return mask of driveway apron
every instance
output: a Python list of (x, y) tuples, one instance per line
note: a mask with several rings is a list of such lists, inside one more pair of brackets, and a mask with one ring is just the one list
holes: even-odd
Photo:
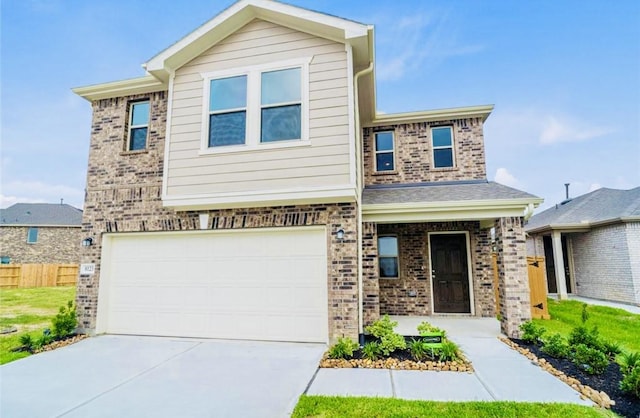
[(323, 344), (309, 344), (208, 340), (198, 340), (129, 336), (100, 336), (84, 340), (71, 346), (33, 356), (0, 367), (0, 417), (138, 417), (142, 416), (165, 417), (284, 417), (289, 415), (317, 369), (318, 362), (326, 348)]

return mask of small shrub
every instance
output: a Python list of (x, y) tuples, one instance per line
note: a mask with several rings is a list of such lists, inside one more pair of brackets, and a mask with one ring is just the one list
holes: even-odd
[(432, 333), (438, 333), (442, 334), (443, 338), (447, 336), (445, 330), (436, 327), (425, 321), (419, 324), (417, 328), (419, 335), (423, 336), (428, 335)]
[(365, 328), (366, 331), (379, 339), (379, 345), (382, 354), (386, 356), (399, 349), (406, 349), (406, 342), (403, 336), (398, 334), (393, 331), (398, 322), (392, 321), (391, 320), (388, 315), (386, 315)]
[(569, 353), (569, 347), (566, 341), (560, 334), (556, 333), (547, 339), (541, 349), (541, 351), (555, 358), (566, 358)]
[(436, 349), (440, 361), (456, 361), (460, 359), (460, 350), (457, 344), (449, 340), (447, 340), (442, 343), (442, 346), (438, 349)]
[(636, 352), (628, 353), (624, 352), (626, 353), (622, 353), (619, 359), (622, 373), (628, 372), (635, 368), (640, 367), (640, 352)]
[(574, 350), (572, 362), (589, 374), (600, 374), (604, 372), (609, 363), (608, 357), (601, 351), (583, 344), (578, 344)]
[(585, 345), (588, 347), (593, 348), (599, 351), (604, 351), (603, 343), (600, 338), (598, 329), (595, 327), (590, 330), (585, 326), (576, 326), (571, 332), (569, 338), (569, 344), (572, 346), (577, 346), (581, 344)]
[(379, 359), (382, 353), (380, 347), (379, 342), (372, 341), (365, 344), (362, 349), (362, 356), (366, 359), (373, 361), (375, 361)]
[(534, 344), (539, 344), (542, 340), (542, 336), (546, 330), (542, 327), (535, 325), (532, 321), (528, 321), (520, 325), (520, 329), (523, 331), (522, 340), (527, 343)]
[(73, 301), (69, 301), (66, 307), (64, 306), (60, 307), (58, 314), (54, 317), (52, 321), (53, 333), (57, 338), (62, 339), (67, 337), (74, 333), (78, 323), (77, 318), (76, 308), (74, 305)]
[(30, 334), (23, 334), (20, 338), (20, 342), (22, 346), (22, 349), (26, 351), (33, 351), (34, 346), (34, 342)]
[(418, 361), (422, 361), (429, 357), (432, 350), (420, 339), (414, 339), (409, 343), (408, 347), (414, 360)]
[(353, 354), (359, 347), (358, 343), (355, 342), (349, 338), (346, 337), (338, 339), (337, 343), (332, 346), (329, 350), (328, 357), (332, 359), (343, 359), (352, 358)]
[(640, 399), (640, 365), (637, 365), (623, 374), (623, 378), (620, 382), (619, 386), (621, 390), (634, 396)]
[(586, 324), (587, 320), (589, 319), (588, 306), (586, 303), (583, 303), (582, 306), (581, 316), (581, 320), (583, 325)]
[(620, 344), (616, 342), (607, 341), (605, 340), (601, 340), (601, 344), (603, 349), (602, 351), (611, 359), (615, 359), (616, 356), (622, 352), (622, 350)]

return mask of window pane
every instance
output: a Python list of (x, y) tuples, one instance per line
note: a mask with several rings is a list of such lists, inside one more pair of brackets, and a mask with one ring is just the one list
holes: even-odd
[(246, 107), (247, 93), (247, 76), (237, 76), (235, 77), (212, 80), (210, 84), (210, 111), (216, 111), (228, 109), (236, 109)]
[(144, 127), (142, 128), (134, 128), (131, 130), (131, 134), (129, 148), (131, 150), (140, 150), (145, 149), (146, 145), (147, 132), (148, 128)]
[(378, 240), (378, 254), (381, 256), (391, 256), (395, 257), (398, 256), (398, 250), (397, 237), (380, 237)]
[(382, 257), (379, 259), (380, 273), (380, 277), (398, 277), (398, 267), (397, 258), (393, 257)]
[(262, 73), (261, 92), (261, 104), (265, 105), (283, 103), (301, 101), (301, 68), (289, 69)]
[(38, 228), (29, 228), (28, 232), (27, 241), (29, 243), (35, 243), (37, 242), (38, 234)]
[(245, 110), (240, 112), (235, 112), (210, 115), (209, 134), (209, 147), (245, 144), (246, 120), (246, 114)]
[(451, 129), (448, 127), (441, 128), (436, 128), (432, 129), (433, 145), (434, 147), (447, 146), (451, 146), (452, 142)]
[(132, 106), (132, 115), (131, 124), (132, 126), (147, 125), (149, 116), (149, 102), (144, 102), (142, 103), (134, 103)]
[(393, 151), (393, 133), (389, 132), (384, 132), (375, 134), (376, 142), (376, 151)]
[(261, 142), (271, 142), (275, 141), (301, 139), (301, 105), (293, 105), (287, 106), (268, 108), (262, 109), (261, 138)]
[(438, 149), (434, 150), (434, 167), (438, 168), (439, 167), (453, 167), (453, 157), (451, 148), (447, 148), (445, 149)]
[(393, 153), (380, 153), (376, 155), (376, 171), (393, 171), (394, 169), (393, 157)]

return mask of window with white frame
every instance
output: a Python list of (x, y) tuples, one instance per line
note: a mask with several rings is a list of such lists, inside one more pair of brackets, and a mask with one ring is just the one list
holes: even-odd
[(130, 104), (129, 114), (128, 151), (144, 150), (146, 147), (148, 133), (149, 113), (149, 104), (148, 100), (143, 102), (135, 102)]
[(446, 168), (455, 166), (455, 158), (453, 148), (453, 132), (452, 127), (448, 126), (443, 127), (435, 127), (431, 129), (432, 138), (433, 160), (433, 164), (434, 168)]
[(38, 237), (38, 228), (36, 227), (31, 227), (28, 229), (27, 236), (27, 243), (32, 244), (37, 243)]
[(394, 156), (394, 136), (393, 132), (390, 131), (386, 132), (375, 132), (375, 156), (376, 172), (395, 171)]
[(395, 236), (383, 236), (378, 238), (378, 250), (379, 274), (381, 278), (399, 278), (398, 269), (398, 238)]
[(205, 79), (207, 106), (207, 125), (202, 127), (206, 134), (205, 148), (214, 149), (229, 146), (243, 146), (254, 147), (284, 141), (304, 141), (308, 136), (305, 131), (307, 125), (308, 69), (309, 58), (264, 66), (251, 67), (240, 73), (230, 71), (202, 74)]

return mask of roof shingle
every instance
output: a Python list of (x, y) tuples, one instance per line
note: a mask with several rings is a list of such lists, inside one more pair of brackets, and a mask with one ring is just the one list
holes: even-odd
[(82, 210), (66, 204), (27, 203), (17, 203), (5, 209), (0, 209), (0, 225), (27, 225), (42, 226), (46, 225), (65, 226), (81, 226), (82, 220)]

